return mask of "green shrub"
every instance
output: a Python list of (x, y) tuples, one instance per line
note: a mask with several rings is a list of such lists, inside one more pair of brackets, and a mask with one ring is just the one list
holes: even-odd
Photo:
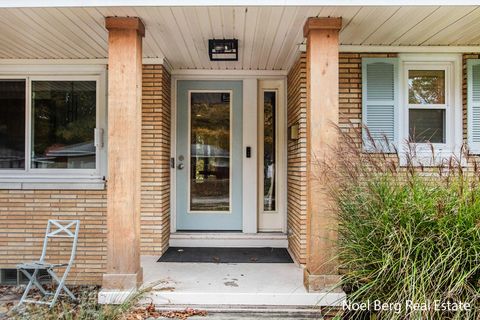
[[(408, 164), (402, 167), (398, 165), (398, 155), (372, 154), (361, 153), (357, 140), (342, 134), (343, 143), (338, 151), (336, 167), (328, 167), (332, 184), (331, 194), (335, 197), (338, 212), (339, 260), (343, 276), (342, 284), (350, 302), (364, 302), (378, 300), (384, 303), (400, 303), (401, 309), (375, 312), (378, 319), (403, 319), (480, 319), (480, 176), (477, 164), (473, 158), (458, 159), (453, 157), (432, 167), (427, 167), (419, 163), (414, 151), (408, 150)], [(436, 311), (433, 305), (436, 300), (442, 303), (470, 303), (470, 311)], [(414, 310), (406, 301), (431, 304), (428, 310)], [(470, 170), (466, 171), (466, 161)], [(359, 312), (352, 317), (360, 317)]]

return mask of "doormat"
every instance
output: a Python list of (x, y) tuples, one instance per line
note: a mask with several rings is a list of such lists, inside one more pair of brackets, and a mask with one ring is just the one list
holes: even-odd
[(223, 248), (201, 247), (170, 247), (157, 262), (186, 262), (209, 263), (294, 263), (286, 248)]

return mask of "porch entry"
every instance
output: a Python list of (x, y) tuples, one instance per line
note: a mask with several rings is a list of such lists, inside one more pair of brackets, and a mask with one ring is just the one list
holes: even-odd
[(243, 115), (242, 110), (243, 85), (242, 81), (204, 81), (184, 80), (177, 83), (176, 149), (176, 217), (177, 230), (234, 231), (242, 231), (242, 119)]

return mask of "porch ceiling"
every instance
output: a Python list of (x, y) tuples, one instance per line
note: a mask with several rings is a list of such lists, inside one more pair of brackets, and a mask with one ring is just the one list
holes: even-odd
[[(414, 7), (386, 6), (372, 6), (310, 7), (306, 6), (262, 7), (251, 6), (247, 7), (121, 7), (49, 8), (0, 8), (0, 59), (60, 59), (107, 58), (107, 32), (104, 26), (104, 17), (109, 16), (137, 16), (142, 18), (146, 26), (146, 36), (144, 42), (144, 58), (166, 58), (175, 69), (206, 69), (285, 70), (290, 67), (298, 51), (297, 44), (303, 42), (302, 28), (307, 16), (340, 16), (345, 18), (339, 39), (342, 45), (435, 46), (480, 46), (480, 6), (418, 6)], [(209, 62), (207, 50), (207, 39), (212, 38), (232, 38), (240, 39), (240, 56), (238, 62)]]

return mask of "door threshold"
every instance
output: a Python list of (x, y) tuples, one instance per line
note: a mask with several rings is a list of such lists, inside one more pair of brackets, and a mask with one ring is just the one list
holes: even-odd
[(175, 232), (170, 234), (170, 238), (169, 245), (173, 247), (248, 247), (252, 248), (259, 247), (288, 248), (288, 239), (287, 234), (281, 233), (250, 233), (230, 232), (232, 233), (205, 232), (201, 233), (197, 232)]

